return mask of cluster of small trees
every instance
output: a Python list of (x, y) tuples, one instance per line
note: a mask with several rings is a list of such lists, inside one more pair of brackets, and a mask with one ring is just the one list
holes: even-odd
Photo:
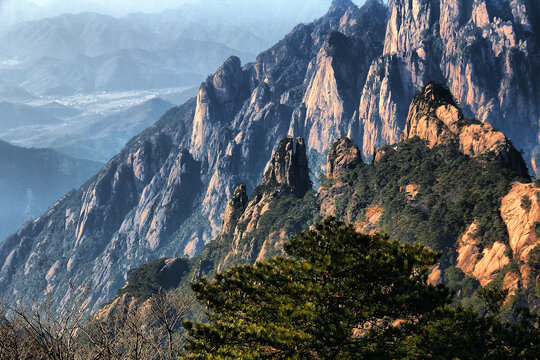
[(88, 309), (85, 305), (86, 291), (76, 293), (72, 301), (56, 311), (52, 311), (51, 301), (29, 307), (3, 305), (0, 309), (0, 360), (25, 360), (36, 359), (59, 360), (84, 360), (88, 359), (101, 360), (147, 360), (158, 359), (171, 360), (177, 358), (184, 342), (181, 323), (191, 309), (194, 298), (180, 295), (174, 291), (157, 293), (143, 303), (135, 302), (121, 306), (105, 316), (98, 315), (87, 318), (86, 314)]
[(278, 257), (252, 265), (236, 266), (210, 279), (202, 278), (191, 285), (197, 298), (206, 308), (206, 322), (183, 321), (193, 307), (194, 297), (183, 297), (174, 292), (156, 294), (137, 306), (128, 306), (105, 317), (95, 316), (88, 322), (84, 317), (85, 309), (82, 302), (75, 300), (58, 313), (52, 313), (48, 303), (33, 308), (7, 307), (0, 309), (0, 359), (178, 359), (511, 359), (537, 359), (540, 352), (540, 318), (524, 309), (515, 309), (512, 321), (502, 321), (500, 315), (506, 303), (507, 291), (488, 287), (480, 291), (485, 310), (482, 314), (453, 303), (453, 296), (445, 285), (432, 286), (427, 283), (428, 272), (438, 261), (439, 255), (420, 245), (401, 244), (381, 234), (367, 235), (359, 233), (351, 226), (330, 217), (308, 232), (303, 232), (284, 245), (289, 257)]

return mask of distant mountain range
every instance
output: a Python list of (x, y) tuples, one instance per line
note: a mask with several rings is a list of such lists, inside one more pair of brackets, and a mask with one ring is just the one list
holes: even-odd
[(5, 132), (15, 128), (23, 126), (59, 124), (61, 120), (52, 115), (45, 109), (41, 109), (39, 108), (21, 104), (16, 104), (5, 102), (0, 102), (0, 132)]
[(29, 149), (15, 146), (0, 140), (0, 241), (19, 228), (22, 224), (34, 218), (43, 212), (63, 195), (67, 192), (78, 187), (91, 176), (101, 167), (102, 163), (85, 160), (80, 160), (69, 157), (48, 149)]
[[(66, 14), (55, 17), (15, 24), (0, 34), (0, 85), (13, 87), (12, 95), (26, 92), (36, 95), (47, 95), (51, 96), (91, 92), (191, 86), (199, 83), (229, 56), (235, 55), (249, 62), (261, 51), (285, 34), (292, 25), (300, 21), (311, 20), (319, 14), (317, 7), (310, 6), (308, 1), (295, 2), (288, 5), (289, 10), (284, 17), (282, 10), (285, 3), (251, 5), (248, 1), (239, 6), (233, 2), (224, 1), (209, 6), (203, 2), (184, 5), (178, 9), (166, 10), (157, 14), (135, 14), (120, 18), (94, 13)], [(265, 6), (269, 8), (267, 12), (262, 11)]]

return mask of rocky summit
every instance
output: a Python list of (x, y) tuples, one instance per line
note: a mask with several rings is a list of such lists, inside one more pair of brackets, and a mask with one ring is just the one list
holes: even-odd
[(410, 106), (407, 121), (400, 139), (405, 140), (417, 136), (427, 141), (430, 147), (443, 143), (452, 141), (457, 143), (464, 154), (473, 157), (490, 157), (499, 161), (505, 166), (513, 169), (526, 178), (528, 174), (528, 170), (521, 155), (514, 147), (509, 139), (501, 132), (495, 129), (490, 124), (472, 119), (466, 119), (458, 106), (449, 90), (440, 84), (431, 82), (418, 92)]
[[(338, 176), (340, 165), (367, 166), (379, 147), (398, 142), (403, 129), (409, 145), (419, 136), (432, 146), (449, 140), (461, 144), (457, 156), (484, 157), (524, 177), (526, 170), (510, 140), (525, 154), (527, 164), (535, 172), (539, 148), (540, 60), (540, 6), (536, 0), (390, 0), (387, 5), (378, 0), (369, 0), (360, 8), (346, 0), (334, 1), (327, 15), (311, 23), (297, 25), (285, 38), (258, 56), (255, 62), (243, 65), (233, 56), (202, 84), (196, 98), (168, 111), (157, 123), (134, 138), (83, 187), (66, 195), (41, 216), (23, 226), (0, 245), (0, 296), (41, 300), (49, 294), (62, 294), (53, 299), (57, 305), (68, 298), (70, 285), (92, 288), (90, 302), (94, 307), (110, 298), (125, 282), (129, 270), (151, 260), (174, 254), (195, 256), (220, 233), (228, 199), (233, 196), (236, 183), (244, 183), (234, 198), (242, 200), (264, 178), (267, 185), (273, 182), (291, 187), (294, 198), (313, 204), (306, 169), (309, 162), (313, 180)], [(436, 88), (422, 90), (433, 102), (414, 105), (408, 122), (409, 105), (415, 94), (434, 79), (449, 89), (456, 100), (436, 106), (441, 92)], [(252, 245), (238, 241), (240, 259), (274, 253), (280, 249), (254, 241)], [(385, 216), (380, 205), (373, 203), (357, 222), (368, 229)], [(417, 178), (399, 185), (411, 199), (420, 197), (425, 186)], [(287, 136), (304, 138), (290, 143), (279, 159), (271, 160), (272, 151), (281, 149), (280, 140)], [(309, 216), (298, 208), (298, 219), (283, 226), (299, 231)], [(383, 164), (395, 149), (378, 150), (375, 164)], [(326, 155), (332, 143), (345, 136), (352, 140), (336, 147), (329, 161)], [(340, 213), (345, 201), (328, 206)], [(285, 239), (278, 228), (274, 238)], [(262, 189), (254, 194), (265, 197)]]

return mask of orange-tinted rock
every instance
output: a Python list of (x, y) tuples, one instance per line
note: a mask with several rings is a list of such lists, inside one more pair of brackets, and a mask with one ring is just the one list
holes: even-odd
[[(515, 183), (510, 191), (501, 201), (501, 216), (505, 223), (508, 231), (510, 244), (514, 258), (518, 261), (523, 281), (527, 279), (530, 272), (528, 264), (529, 254), (540, 242), (540, 240), (535, 230), (537, 225), (540, 221), (540, 189), (535, 187), (531, 184)], [(530, 202), (530, 207), (528, 208), (522, 204), (524, 198), (528, 198)], [(525, 281), (524, 286), (530, 285)]]
[(405, 140), (417, 136), (426, 141), (429, 147), (451, 142), (457, 142), (461, 151), (466, 155), (473, 157), (487, 156), (490, 160), (498, 160), (501, 164), (514, 170), (525, 177), (528, 177), (528, 171), (521, 155), (514, 147), (509, 139), (501, 132), (494, 129), (492, 125), (471, 119), (465, 119), (449, 90), (440, 84), (434, 83), (428, 83), (415, 97), (410, 106), (407, 121), (400, 139)]

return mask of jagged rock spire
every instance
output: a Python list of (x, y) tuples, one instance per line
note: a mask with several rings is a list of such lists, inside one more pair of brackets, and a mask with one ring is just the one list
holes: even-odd
[(359, 149), (348, 137), (342, 137), (333, 144), (329, 151), (327, 159), (327, 177), (332, 178), (337, 177), (345, 171), (355, 167), (362, 162), (361, 154)]
[(450, 91), (440, 83), (430, 82), (419, 91), (415, 96), (410, 106), (405, 127), (401, 136), (402, 139), (407, 139), (416, 135), (426, 140), (432, 145), (441, 141), (443, 137), (448, 138), (458, 131), (457, 123), (464, 118), (461, 111), (458, 107)]
[(235, 188), (232, 196), (228, 202), (224, 215), (222, 230), (222, 234), (227, 234), (231, 233), (234, 229), (238, 220), (243, 213), (247, 206), (248, 202), (248, 198), (245, 184), (238, 184)]
[(312, 184), (309, 175), (308, 162), (306, 152), (306, 147), (303, 137), (296, 137), (296, 150), (293, 137), (287, 137), (281, 140), (268, 165), (263, 178), (262, 185), (287, 185), (291, 187), (297, 195), (301, 196), (311, 189)]
[(350, 0), (333, 0), (330, 8), (330, 12), (331, 12), (336, 9), (340, 9), (345, 11), (349, 9), (351, 7), (356, 7), (356, 5)]
[[(230, 56), (223, 64), (214, 75), (209, 77), (202, 83), (198, 93), (191, 137), (190, 151), (192, 152), (195, 158), (199, 160), (203, 156), (208, 145), (214, 139), (219, 138), (220, 132), (220, 123), (226, 123), (232, 120), (237, 112), (241, 107), (243, 103), (249, 96), (250, 91), (247, 77), (241, 66), (241, 62), (239, 58), (235, 56)], [(215, 159), (208, 159), (211, 162)]]

